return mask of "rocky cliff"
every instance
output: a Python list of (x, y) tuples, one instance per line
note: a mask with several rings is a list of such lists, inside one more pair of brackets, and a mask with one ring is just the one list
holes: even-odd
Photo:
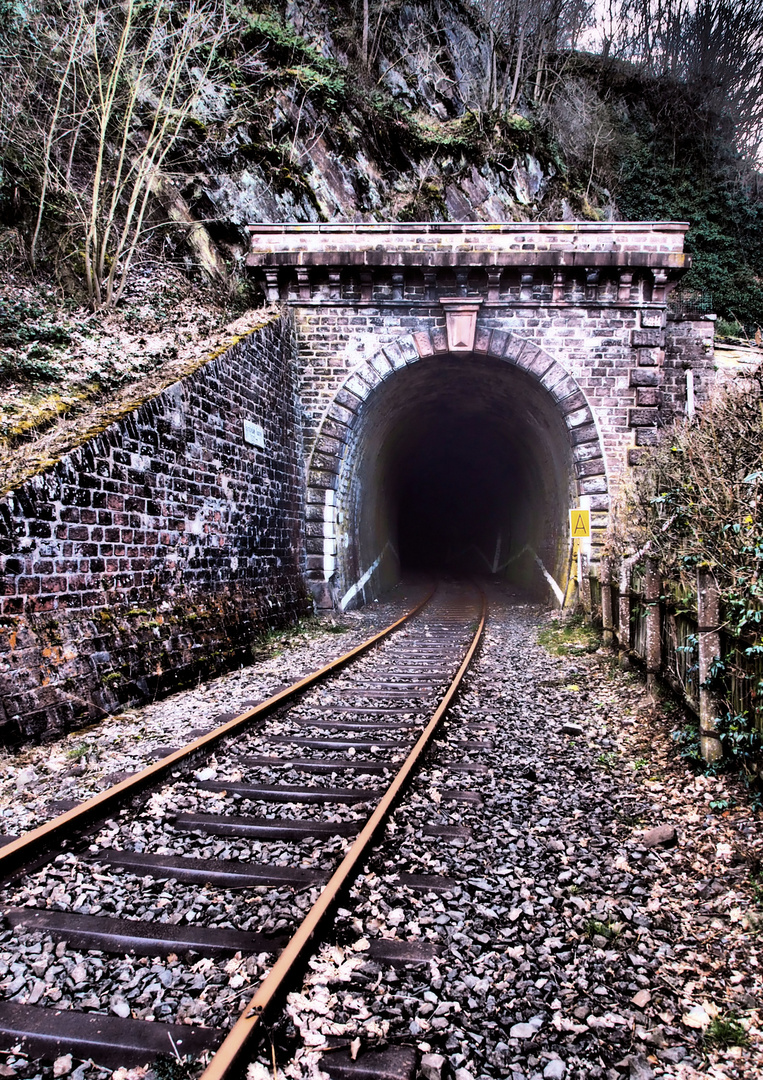
[(281, 15), (241, 14), (243, 30), (231, 66), (240, 82), (226, 87), (209, 81), (190, 129), (186, 158), (194, 167), (175, 177), (175, 189), (197, 219), (205, 222), (214, 242), (234, 256), (243, 257), (246, 224), (257, 221), (392, 220), (502, 220), (580, 216), (580, 199), (562, 178), (549, 132), (521, 113), (487, 109), (485, 98), (491, 68), (487, 42), (471, 8), (457, 0), (423, 0), (387, 5), (372, 32), (369, 64), (358, 64), (354, 14), (343, 5), (290, 0)]

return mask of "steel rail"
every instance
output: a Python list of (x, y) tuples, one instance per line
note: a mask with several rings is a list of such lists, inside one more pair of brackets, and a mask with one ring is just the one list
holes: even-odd
[(202, 752), (211, 750), (225, 738), (250, 724), (253, 720), (265, 717), (309, 688), (341, 668), (385, 638), (421, 611), (432, 598), (437, 587), (432, 587), (428, 594), (403, 616), (356, 647), (313, 672), (176, 751), (66, 812), (21, 836), (0, 848), (0, 881), (6, 880), (26, 864), (52, 849), (57, 842), (70, 840), (76, 832), (92, 822), (107, 816), (123, 802), (172, 771), (177, 765)]
[(239, 1064), (242, 1054), (265, 1013), (282, 992), (307, 946), (356, 872), (356, 868), (367, 853), (378, 831), (385, 822), (420, 758), (426, 749), (458, 689), (477, 649), (484, 629), (487, 613), (486, 597), (482, 592), (479, 624), (460, 667), (435, 712), (371, 816), (310, 910), (202, 1074), (199, 1080), (225, 1080)]

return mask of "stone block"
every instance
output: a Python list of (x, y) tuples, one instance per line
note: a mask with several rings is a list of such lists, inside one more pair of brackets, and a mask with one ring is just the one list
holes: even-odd
[(577, 473), (579, 478), (595, 476), (606, 475), (606, 470), (603, 458), (598, 456), (579, 463), (577, 467)]
[(415, 363), (420, 358), (419, 353), (412, 335), (407, 335), (398, 339), (398, 343), (402, 357), (407, 364)]
[[(542, 384), (547, 386), (553, 398), (557, 403), (568, 402), (576, 393), (576, 384), (573, 378), (565, 373), (561, 379), (552, 384), (547, 382), (546, 375), (541, 380)], [(564, 411), (566, 415), (573, 411), (568, 406)]]
[(589, 442), (573, 446), (573, 457), (576, 462), (580, 462), (589, 460), (593, 458), (601, 457), (601, 448), (597, 440), (595, 443)]
[(336, 490), (337, 482), (337, 476), (335, 472), (311, 468), (308, 477), (308, 482), (311, 487), (319, 489), (327, 489)]
[[(371, 392), (371, 387), (361, 378), (359, 374), (355, 373), (348, 378), (344, 384), (344, 388), (361, 401), (365, 400)], [(353, 408), (347, 405), (347, 399), (342, 398), (341, 403), (348, 407)], [(336, 399), (339, 400), (339, 394)]]
[(654, 366), (659, 368), (663, 365), (665, 357), (665, 353), (663, 349), (641, 349), (636, 352), (637, 361), (639, 365), (645, 367)]
[(484, 326), (478, 324), (475, 337), (474, 352), (480, 354), (486, 354), (489, 349), (491, 334), (490, 329)]
[(559, 411), (563, 417), (587, 405), (587, 401), (585, 395), (580, 389), (576, 389), (576, 391), (560, 401), (558, 405)]
[(351, 410), (346, 408), (336, 400), (331, 405), (327, 414), (329, 418), (337, 421), (349, 428), (354, 422), (355, 409)]
[(593, 416), (589, 407), (586, 406), (573, 413), (568, 414), (565, 418), (568, 427), (575, 428), (585, 424), (589, 424), (593, 423)]
[(657, 368), (646, 367), (630, 369), (629, 382), (632, 387), (657, 387), (660, 383), (660, 370)]
[(370, 363), (373, 368), (380, 379), (385, 379), (395, 370), (385, 353), (381, 351), (373, 357)]
[(331, 454), (337, 456), (341, 454), (343, 447), (343, 441), (335, 437), (331, 437), (325, 434), (321, 434), (316, 441), (315, 448), (318, 452)]
[(592, 495), (589, 501), (589, 505), (592, 512), (601, 513), (603, 514), (609, 512), (609, 499), (608, 495)]
[(664, 331), (657, 329), (635, 329), (631, 331), (631, 343), (634, 348), (662, 348), (664, 341)]
[(385, 346), (383, 351), (393, 368), (398, 369), (406, 366), (406, 358), (399, 342), (395, 341)]
[(636, 447), (628, 450), (628, 464), (631, 466), (637, 466), (645, 463), (648, 459), (650, 451), (645, 447)]
[(435, 354), (439, 354), (448, 352), (448, 344), (446, 331), (444, 327), (439, 327), (434, 329), (431, 333), (433, 348)]
[(424, 357), (433, 355), (434, 351), (434, 346), (429, 331), (417, 331), (412, 336), (414, 344), (418, 353), (419, 357)]
[(608, 491), (606, 476), (595, 476), (593, 477), (587, 477), (579, 479), (578, 486), (581, 494), (604, 494)]
[(598, 442), (598, 433), (594, 424), (584, 425), (571, 431), (571, 439), (574, 446), (584, 443), (591, 442)]
[(491, 334), (488, 350), (488, 354), (499, 358), (503, 356), (510, 338), (509, 332), (498, 330), (493, 330)]
[(658, 444), (659, 438), (659, 434), (656, 427), (637, 428), (635, 432), (635, 439), (636, 445), (640, 447), (645, 446), (654, 446)]
[(636, 402), (638, 407), (649, 407), (658, 406), (660, 402), (660, 392), (658, 388), (654, 387), (638, 387), (636, 394)]
[(641, 408), (637, 407), (628, 409), (628, 423), (631, 428), (656, 426), (658, 419), (658, 410), (655, 408)]

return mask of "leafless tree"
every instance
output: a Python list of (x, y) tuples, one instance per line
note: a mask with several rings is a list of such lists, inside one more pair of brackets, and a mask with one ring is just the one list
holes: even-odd
[(228, 29), (224, 0), (184, 0), (171, 10), (158, 3), (150, 10), (135, 0), (114, 4), (71, 0), (48, 11), (43, 3), (12, 42), (5, 40), (3, 62), (7, 77), (0, 89), (0, 126), (0, 144), (13, 140), (21, 174), (37, 204), (28, 247), (29, 262), (36, 264), (42, 226), (52, 200), (69, 219), (69, 230), (80, 236), (85, 282), (93, 307), (114, 305), (122, 295), (131, 264), (144, 231), (151, 194), (164, 189), (162, 169), (198, 102), (200, 90), (208, 80), (218, 44)]
[(489, 41), (485, 102), (492, 111), (503, 106), (511, 110), (515, 109), (523, 92), (532, 100), (540, 97), (548, 72), (548, 58), (562, 50), (574, 48), (582, 29), (590, 19), (593, 5), (589, 0), (471, 0), (472, 6), (485, 26)]
[(603, 54), (619, 57), (635, 64), (647, 73), (657, 77), (675, 79), (689, 85), (703, 102), (708, 113), (733, 125), (739, 150), (755, 153), (763, 136), (763, 5), (760, 0), (608, 0), (607, 6), (600, 14), (596, 44)]
[(542, 111), (543, 118), (549, 123), (562, 150), (565, 160), (584, 176), (586, 184), (584, 196), (588, 201), (595, 178), (611, 187), (616, 183), (619, 152), (623, 149), (623, 133), (609, 103), (600, 96), (592, 85), (584, 79), (567, 76), (560, 80), (552, 98)]

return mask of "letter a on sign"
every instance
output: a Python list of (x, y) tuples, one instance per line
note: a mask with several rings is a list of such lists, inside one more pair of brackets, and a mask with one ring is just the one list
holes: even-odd
[(571, 534), (573, 538), (581, 538), (590, 536), (590, 511), (581, 509), (572, 509), (569, 511), (570, 517), (570, 524)]

